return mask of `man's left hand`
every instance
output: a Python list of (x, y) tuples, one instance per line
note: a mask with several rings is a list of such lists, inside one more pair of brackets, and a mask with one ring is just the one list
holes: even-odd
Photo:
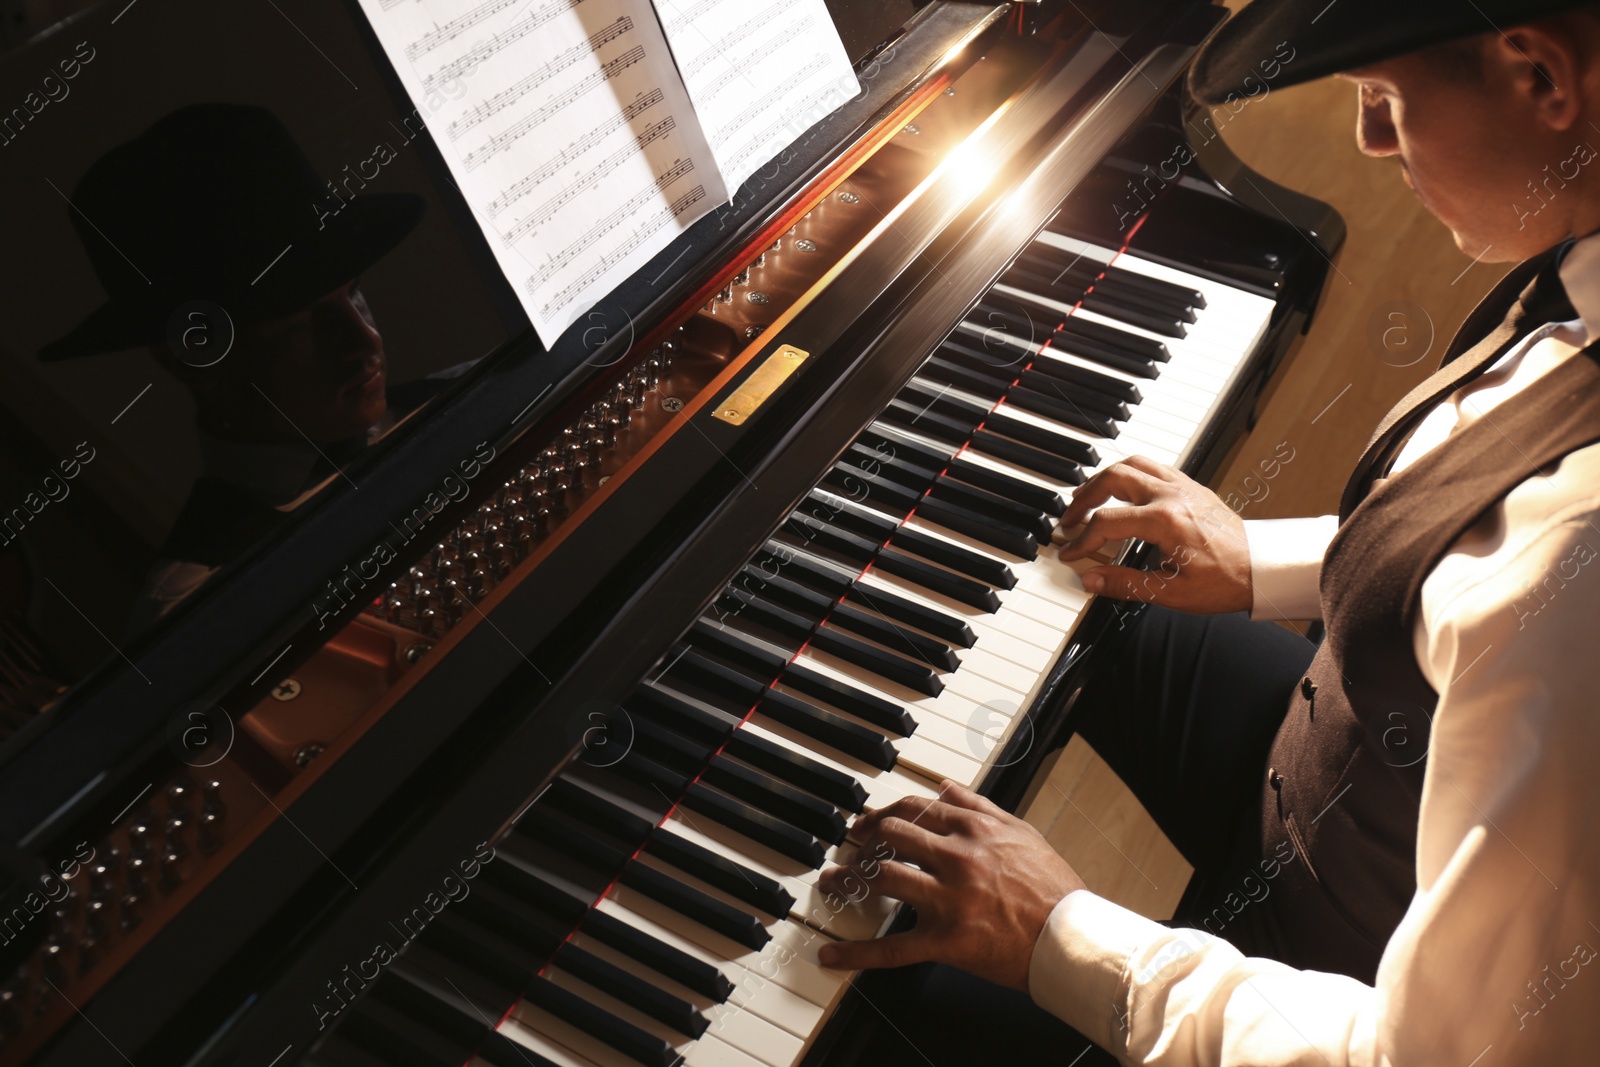
[(954, 965), (988, 980), (1026, 992), (1032, 948), (1056, 903), (1085, 884), (1036, 829), (971, 791), (947, 780), (937, 800), (907, 798), (862, 816), (854, 826), (861, 843), (846, 865), (825, 870), (819, 882), (821, 889), (857, 900), (870, 893), (882, 893), (915, 906), (918, 920), (913, 930), (874, 940), (836, 943), (822, 950), (821, 961), (828, 966), (851, 970), (901, 966), (930, 961)]

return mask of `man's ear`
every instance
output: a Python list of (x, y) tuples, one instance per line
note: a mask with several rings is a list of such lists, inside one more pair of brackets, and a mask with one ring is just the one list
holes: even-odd
[(1549, 19), (1487, 35), (1486, 64), (1490, 76), (1506, 77), (1517, 97), (1528, 105), (1535, 120), (1551, 132), (1564, 132), (1575, 127), (1583, 115), (1588, 85), (1596, 74), (1591, 51), (1586, 47), (1592, 34), (1570, 32), (1577, 28), (1570, 19)]

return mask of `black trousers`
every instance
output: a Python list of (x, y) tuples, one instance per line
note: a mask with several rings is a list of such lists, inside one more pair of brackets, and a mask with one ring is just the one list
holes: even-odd
[[(1260, 799), (1268, 750), (1286, 711), (1290, 693), (1313, 658), (1314, 645), (1279, 625), (1250, 622), (1244, 615), (1196, 616), (1147, 607), (1127, 615), (1102, 656), (1104, 667), (1085, 690), (1073, 712), (1074, 726), (1125, 782), (1196, 871), (1172, 924), (1208, 928), (1252, 955), (1277, 956), (1271, 936), (1247, 906), (1235, 916), (1217, 909), (1225, 894), (1238, 899), (1241, 881), (1260, 869)], [(857, 987), (870, 1005), (861, 1015), (876, 1033), (858, 1059), (862, 1064), (949, 1067), (982, 1064), (1029, 1064), (1095, 1067), (1113, 1062), (1109, 1056), (1021, 995), (945, 966), (923, 965), (864, 976)]]

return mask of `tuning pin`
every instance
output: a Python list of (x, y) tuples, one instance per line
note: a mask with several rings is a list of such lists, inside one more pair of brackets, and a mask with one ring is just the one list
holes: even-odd
[(134, 855), (129, 858), (125, 867), (124, 876), (124, 887), (126, 892), (142, 896), (148, 892), (147, 872), (148, 868), (148, 860), (147, 856)]
[(149, 823), (144, 820), (138, 820), (129, 826), (127, 834), (130, 856), (146, 857), (150, 854), (151, 844)]
[(139, 912), (139, 908), (142, 902), (142, 898), (133, 894), (125, 894), (119, 902), (119, 928), (125, 934), (137, 927), (141, 921), (142, 917)]
[(0, 1044), (8, 1043), (20, 1033), (23, 1021), (20, 1010), (21, 996), (21, 985), (16, 979), (0, 988)]
[(217, 778), (206, 781), (202, 791), (202, 813), (209, 815), (214, 815), (220, 818), (226, 811), (226, 806), (222, 797), (222, 783)]
[(167, 857), (180, 858), (187, 853), (187, 846), (184, 839), (184, 831), (188, 824), (188, 820), (178, 816), (173, 816), (166, 821), (164, 834), (165, 852)]
[(41, 955), (41, 974), (58, 988), (66, 984), (68, 980), (65, 962), (65, 946), (52, 936), (43, 947)]
[(166, 789), (167, 809), (170, 816), (184, 817), (188, 815), (193, 802), (194, 790), (193, 782), (185, 775), (173, 781)]
[(647, 386), (642, 381), (633, 385), (631, 392), (632, 407), (636, 410), (643, 408), (647, 391)]
[(181, 851), (169, 851), (162, 858), (160, 866), (160, 887), (163, 893), (170, 894), (178, 888), (182, 881), (180, 866), (183, 855)]
[(222, 844), (222, 811), (207, 811), (201, 815), (197, 831), (197, 846), (202, 854), (209, 855), (215, 852)]

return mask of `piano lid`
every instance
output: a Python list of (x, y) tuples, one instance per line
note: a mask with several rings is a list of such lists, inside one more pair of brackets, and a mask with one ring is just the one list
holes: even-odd
[[(0, 64), (0, 146), (9, 165), (0, 172), (0, 218), (16, 270), (0, 298), (0, 347), (7, 444), (0, 466), (0, 564), (10, 578), (0, 612), (22, 619), (40, 668), (27, 684), (35, 707), (103, 664), (118, 665), (224, 567), (286, 533), (322, 496), (356, 491), (380, 456), (427, 418), (419, 413), (516, 346), (539, 353), (525, 318), (430, 141), (428, 101), (410, 102), (354, 8), (292, 0), (254, 10), (184, 0), (156, 6), (103, 5), (61, 24)], [(835, 0), (829, 6), (855, 62), (877, 53), (926, 0), (868, 4)]]

